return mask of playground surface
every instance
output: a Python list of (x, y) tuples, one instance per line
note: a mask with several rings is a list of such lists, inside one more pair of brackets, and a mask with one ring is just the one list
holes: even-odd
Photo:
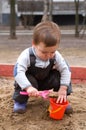
[(27, 105), (27, 109), (26, 113), (22, 114), (18, 114), (13, 112), (13, 102), (12, 97), (14, 86), (13, 88), (13, 83), (14, 83), (13, 79), (1, 78), (0, 79), (0, 130), (43, 130), (41, 129), (46, 130), (86, 130), (86, 102), (86, 84), (72, 84), (73, 89), (73, 93), (68, 97), (68, 99), (71, 104), (73, 108), (73, 114), (69, 115), (64, 114), (64, 116), (62, 120), (55, 120), (50, 118), (49, 115), (48, 111), (49, 105), (49, 100), (45, 100), (41, 98), (29, 98)]
[[(56, 120), (52, 119), (49, 117), (49, 113), (47, 112), (49, 105), (49, 100), (44, 100), (41, 98), (30, 98), (28, 101), (27, 108), (27, 112), (22, 115), (23, 114), (19, 114), (13, 113), (13, 103), (12, 96), (14, 87), (13, 86), (14, 81), (13, 78), (10, 78), (0, 77), (0, 130), (47, 130), (86, 130), (86, 102), (86, 83), (84, 83), (72, 84), (73, 89), (73, 93), (68, 97), (68, 99), (72, 106), (74, 111), (73, 110), (73, 114), (69, 115), (67, 115), (65, 114), (62, 120)], [(63, 35), (61, 41), (61, 43), (59, 47), (59, 50), (64, 57), (66, 59), (70, 66), (81, 67), (86, 68), (86, 37), (80, 38), (76, 38), (72, 35)], [(24, 36), (17, 36), (17, 39), (10, 39), (9, 36), (0, 36), (0, 64), (5, 64), (14, 65), (19, 55), (23, 50), (31, 45), (32, 36), (26, 35), (22, 35)]]
[[(79, 37), (80, 38), (75, 38), (75, 36), (71, 35), (62, 35), (61, 42), (58, 50), (60, 51), (60, 52), (67, 61), (68, 62), (70, 66), (75, 66), (86, 67), (86, 37), (84, 36), (83, 38)], [(1, 63), (6, 64), (4, 63), (9, 64), (15, 64), (16, 61), (20, 53), (25, 49), (30, 46), (31, 46), (32, 36), (33, 35), (18, 35), (16, 39), (10, 39), (9, 36), (1, 36), (0, 34), (0, 65)]]

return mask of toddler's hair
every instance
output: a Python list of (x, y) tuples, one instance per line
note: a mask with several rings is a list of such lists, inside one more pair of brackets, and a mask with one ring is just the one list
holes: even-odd
[(60, 37), (61, 35), (59, 27), (56, 23), (49, 21), (45, 21), (47, 22), (41, 22), (35, 26), (33, 34), (33, 40), (35, 45), (37, 45), (41, 42), (43, 42), (44, 43), (46, 47), (55, 46), (55, 45), (60, 43)]

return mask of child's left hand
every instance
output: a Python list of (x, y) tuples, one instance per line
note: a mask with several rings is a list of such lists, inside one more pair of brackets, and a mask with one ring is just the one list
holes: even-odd
[(67, 87), (65, 86), (61, 86), (58, 92), (58, 98), (56, 102), (59, 103), (66, 102), (67, 98)]

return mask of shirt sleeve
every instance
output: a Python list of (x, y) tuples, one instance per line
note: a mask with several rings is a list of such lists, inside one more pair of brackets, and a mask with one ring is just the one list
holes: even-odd
[(17, 62), (14, 68), (14, 76), (15, 80), (19, 85), (22, 89), (24, 89), (30, 86), (31, 86), (31, 84), (27, 78), (25, 74), (25, 73), (27, 69), (28, 66), (29, 68), (30, 64), (30, 59), (29, 52), (29, 48), (25, 50), (20, 54), (20, 56), (18, 58)]
[(65, 60), (62, 56), (58, 51), (56, 51), (55, 56), (56, 63), (55, 64), (56, 69), (60, 72), (61, 76), (60, 83), (62, 85), (69, 86), (69, 85), (71, 81), (71, 72), (67, 62)]

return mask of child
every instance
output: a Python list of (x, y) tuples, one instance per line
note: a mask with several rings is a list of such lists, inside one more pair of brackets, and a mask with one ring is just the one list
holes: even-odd
[[(42, 22), (37, 25), (36, 26), (34, 29), (33, 36), (32, 47), (25, 49), (20, 55), (14, 68), (14, 72), (15, 82), (14, 87), (15, 85), (15, 91), (13, 96), (14, 104), (14, 112), (20, 113), (24, 113), (26, 110), (26, 106), (29, 96), (39, 96), (39, 91), (44, 90), (49, 90), (53, 88), (53, 90), (58, 92), (58, 98), (56, 102), (60, 102), (60, 103), (64, 101), (65, 102), (67, 98), (67, 95), (70, 95), (71, 93), (72, 92), (70, 82), (71, 84), (71, 73), (67, 64), (64, 59), (61, 55), (57, 50), (59, 46), (60, 40), (60, 30), (57, 24), (53, 23), (55, 22), (45, 21), (47, 22)], [(29, 94), (27, 95), (22, 95), (21, 96), (20, 91), (25, 91)], [(73, 109), (71, 108), (73, 107), (69, 106), (70, 109)]]

